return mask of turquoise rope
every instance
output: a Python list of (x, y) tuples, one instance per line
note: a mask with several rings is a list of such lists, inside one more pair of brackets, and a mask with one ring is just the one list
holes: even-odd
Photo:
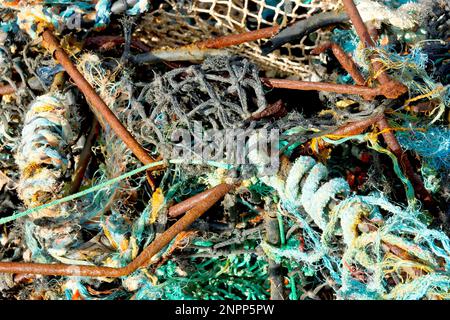
[(394, 171), (397, 175), (404, 185), (406, 190), (406, 194), (408, 199), (408, 203), (413, 205), (416, 202), (415, 193), (412, 183), (409, 180), (403, 173), (400, 167), (400, 165), (397, 158), (393, 153), (386, 149), (381, 147), (379, 144), (372, 142), (369, 146), (369, 148), (371, 148), (377, 151), (388, 155), (391, 159), (393, 163)]
[[(79, 198), (93, 192), (97, 191), (121, 181), (134, 175), (153, 167), (162, 165), (168, 162), (172, 164), (179, 164), (186, 163), (186, 160), (176, 159), (178, 160), (160, 161), (151, 163), (138, 168), (117, 177), (109, 180), (105, 182), (69, 196), (64, 197), (43, 205), (29, 209), (20, 213), (16, 213), (10, 216), (6, 217), (0, 219), (0, 225), (4, 224), (17, 219), (31, 214), (40, 210), (44, 209), (60, 204)], [(213, 161), (207, 161), (206, 164), (217, 167), (222, 168), (229, 169), (232, 167), (231, 165)], [(192, 164), (205, 164), (205, 162), (200, 161), (192, 161), (188, 163)]]
[(331, 144), (336, 145), (346, 142), (350, 140), (356, 140), (362, 142), (366, 140), (370, 142), (368, 147), (378, 152), (383, 153), (389, 156), (393, 163), (394, 171), (405, 186), (406, 192), (407, 197), (410, 204), (414, 204), (416, 200), (415, 199), (415, 194), (414, 189), (411, 183), (408, 179), (403, 173), (400, 167), (397, 157), (393, 153), (386, 149), (381, 147), (380, 145), (373, 141), (367, 138), (369, 134), (360, 134), (362, 135), (357, 135), (335, 140), (330, 139), (326, 137), (321, 137), (324, 141)]

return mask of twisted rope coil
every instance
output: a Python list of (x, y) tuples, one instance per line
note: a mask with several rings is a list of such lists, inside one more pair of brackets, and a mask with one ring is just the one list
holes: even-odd
[[(285, 246), (277, 248), (265, 242), (261, 243), (262, 248), (269, 256), (277, 261), (285, 259), (296, 261), (309, 267), (325, 277), (331, 275), (335, 292), (338, 298), (349, 299), (399, 299), (448, 298), (450, 290), (448, 272), (450, 268), (450, 239), (442, 231), (430, 229), (423, 221), (423, 213), (410, 208), (406, 210), (391, 203), (380, 194), (374, 194), (366, 196), (352, 195), (346, 181), (340, 178), (331, 179), (321, 185), (327, 178), (327, 169), (312, 158), (301, 156), (287, 169), (282, 169), (277, 175), (263, 176), (259, 179), (275, 189), (280, 199), (280, 211), (285, 212), (292, 222), (300, 224), (305, 244), (305, 250), (299, 250), (297, 241), (288, 240)], [(250, 161), (258, 166), (260, 155), (255, 152), (250, 155)], [(398, 277), (404, 280), (400, 283), (390, 279)]]
[[(75, 142), (77, 126), (76, 122), (77, 116), (72, 112), (73, 108), (68, 101), (69, 96), (58, 93), (51, 93), (36, 97), (25, 117), (21, 140), (16, 156), (16, 160), (20, 173), (20, 180), (18, 186), (18, 194), (24, 203), (26, 207), (32, 208), (51, 201), (60, 196), (63, 192), (64, 181), (68, 179), (73, 168), (70, 163), (70, 146)], [(25, 226), (28, 231), (27, 242), (31, 248), (35, 248), (34, 253), (49, 249), (58, 254), (62, 254), (70, 247), (79, 241), (79, 229), (74, 221), (70, 222), (70, 207), (66, 204), (54, 208), (41, 210), (32, 214), (31, 219)], [(40, 245), (44, 249), (37, 249)]]

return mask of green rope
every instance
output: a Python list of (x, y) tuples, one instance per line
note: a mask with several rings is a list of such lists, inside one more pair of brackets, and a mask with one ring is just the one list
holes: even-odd
[(294, 276), (289, 276), (289, 282), (291, 293), (290, 291), (289, 298), (291, 300), (298, 300), (299, 296), (298, 298), (295, 282), (295, 280)]
[(369, 147), (381, 153), (388, 155), (391, 159), (393, 163), (394, 171), (400, 180), (401, 180), (405, 187), (408, 201), (409, 204), (414, 205), (416, 201), (415, 194), (413, 186), (406, 176), (403, 173), (400, 167), (400, 165), (397, 158), (393, 153), (386, 149), (382, 147), (377, 143), (371, 140), (371, 145), (370, 143)]
[(382, 147), (374, 140), (369, 138), (371, 136), (368, 134), (362, 134), (335, 140), (330, 139), (326, 137), (321, 137), (324, 141), (331, 144), (336, 145), (343, 143), (350, 140), (356, 140), (362, 142), (367, 141), (369, 142), (368, 147), (378, 152), (383, 153), (389, 156), (393, 163), (394, 171), (398, 177), (402, 182), (404, 184), (409, 204), (414, 205), (416, 201), (415, 198), (415, 194), (414, 189), (411, 183), (408, 179), (403, 173), (401, 169), (397, 157), (393, 153), (386, 149)]
[[(43, 205), (35, 207), (19, 213), (16, 213), (10, 216), (6, 217), (0, 219), (0, 225), (4, 224), (17, 219), (31, 214), (40, 210), (44, 209), (60, 204), (79, 198), (93, 192), (97, 191), (121, 181), (134, 175), (144, 171), (150, 168), (162, 165), (166, 163), (177, 164), (187, 163), (185, 160), (177, 159), (176, 160), (162, 161), (154, 162), (143, 166), (126, 173), (117, 177), (104, 182), (100, 184), (74, 194), (64, 197)], [(208, 161), (207, 164), (213, 166), (221, 168), (230, 169), (231, 165), (213, 161)], [(202, 164), (206, 163), (199, 160), (188, 162), (191, 164)]]

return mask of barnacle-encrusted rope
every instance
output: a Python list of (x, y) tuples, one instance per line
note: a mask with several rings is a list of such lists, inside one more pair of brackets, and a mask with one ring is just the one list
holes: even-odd
[[(64, 182), (70, 175), (72, 167), (70, 163), (70, 147), (74, 142), (77, 136), (77, 116), (73, 113), (73, 109), (68, 102), (69, 97), (55, 92), (40, 96), (32, 103), (26, 116), (22, 132), (22, 138), (16, 156), (16, 162), (20, 171), (20, 181), (18, 187), (18, 193), (26, 207), (32, 208), (56, 199), (62, 194)], [(77, 223), (72, 218), (67, 204), (50, 209), (46, 209), (35, 212), (30, 216), (33, 224), (26, 225), (33, 230), (33, 235), (43, 248), (60, 251), (56, 254), (62, 254), (79, 240)], [(50, 220), (54, 223), (46, 223)]]
[[(62, 187), (61, 182), (67, 174), (69, 166), (68, 152), (70, 144), (76, 139), (75, 123), (68, 122), (72, 115), (70, 109), (64, 101), (65, 97), (57, 93), (53, 93), (40, 96), (31, 104), (30, 109), (26, 115), (24, 127), (22, 133), (22, 140), (16, 157), (16, 161), (21, 172), (21, 183), (19, 186), (19, 195), (27, 207), (34, 207), (46, 202), (54, 197), (61, 192)], [(34, 216), (34, 218), (55, 214), (59, 217), (59, 213), (42, 212)]]

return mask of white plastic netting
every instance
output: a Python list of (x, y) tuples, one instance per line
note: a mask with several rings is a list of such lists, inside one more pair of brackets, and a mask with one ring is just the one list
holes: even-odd
[[(319, 12), (335, 10), (342, 7), (341, 0), (192, 0), (184, 1), (167, 0), (158, 8), (144, 17), (144, 21), (137, 31), (147, 43), (153, 47), (174, 47), (187, 44), (217, 36), (239, 33), (277, 25), (289, 24), (295, 21), (307, 18)], [(258, 63), (262, 69), (280, 74), (290, 75), (303, 80), (310, 80), (314, 71), (308, 62), (308, 53), (319, 43), (327, 39), (329, 34), (326, 30), (320, 30), (308, 36), (304, 36), (301, 40), (285, 45), (281, 48), (265, 56), (261, 55), (260, 45), (267, 40), (261, 40), (229, 48), (233, 52), (247, 57)]]

